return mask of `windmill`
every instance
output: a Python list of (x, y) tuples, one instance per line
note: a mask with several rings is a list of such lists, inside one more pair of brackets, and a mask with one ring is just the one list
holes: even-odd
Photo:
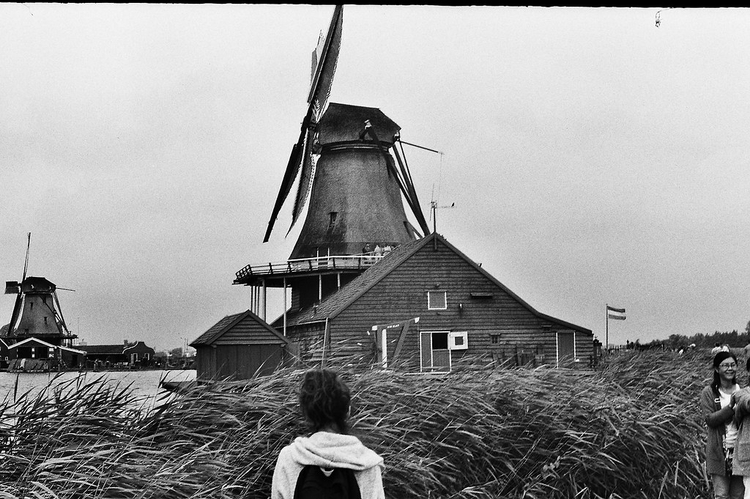
[[(234, 283), (252, 287), (251, 309), (266, 320), (267, 287), (283, 288), (284, 302), (283, 324), (286, 324), (286, 313), (313, 305), (354, 279), (381, 258), (375, 251), (379, 247), (396, 247), (429, 234), (429, 227), (421, 208), (403, 150), (403, 144), (413, 145), (400, 140), (400, 127), (379, 109), (338, 103), (328, 103), (341, 45), (344, 7), (336, 5), (326, 36), (321, 35), (312, 56), (312, 71), (306, 111), (297, 141), (293, 146), (262, 242), (268, 242), (280, 212), (296, 183), (291, 221), (287, 235), (299, 220), (305, 219), (291, 254), (285, 262), (246, 266), (237, 272)], [(416, 228), (408, 219), (405, 204), (416, 221)], [(291, 306), (287, 305), (287, 288), (291, 288)]]
[[(313, 57), (313, 68), (307, 102), (308, 106), (297, 143), (293, 146), (263, 241), (268, 241), (279, 213), (297, 180), (297, 188), (288, 235), (309, 204), (308, 213), (290, 259), (304, 258), (324, 254), (347, 255), (358, 253), (367, 245), (383, 244), (398, 245), (429, 233), (429, 228), (421, 209), (407, 164), (394, 146), (400, 139), (400, 127), (377, 108), (328, 103), (341, 44), (343, 8), (336, 5), (327, 35), (321, 36)], [(418, 222), (419, 230), (411, 225), (404, 209), (404, 201)]]
[(29, 232), (24, 268), (21, 281), (6, 281), (5, 294), (15, 294), (16, 296), (11, 318), (4, 336), (12, 343), (31, 337), (42, 339), (56, 345), (61, 345), (64, 340), (69, 340), (74, 337), (68, 329), (62, 314), (57, 292), (57, 288), (73, 291), (66, 288), (58, 288), (55, 284), (43, 277), (27, 276), (31, 236)]

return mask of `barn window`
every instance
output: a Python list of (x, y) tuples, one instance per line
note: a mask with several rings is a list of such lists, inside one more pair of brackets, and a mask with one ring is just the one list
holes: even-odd
[(428, 310), (443, 310), (447, 309), (447, 291), (428, 291)]
[(339, 212), (330, 212), (329, 215), (330, 216), (329, 223), (329, 230), (334, 228), (336, 224), (338, 213)]
[(494, 344), (499, 344), (500, 342), (501, 336), (498, 334), (492, 334), (490, 335), (491, 343)]
[(47, 318), (48, 319), (45, 315), (43, 318), (45, 326), (46, 325), (48, 324)]
[(449, 348), (452, 350), (464, 350), (468, 349), (468, 332), (451, 332), (449, 335)]

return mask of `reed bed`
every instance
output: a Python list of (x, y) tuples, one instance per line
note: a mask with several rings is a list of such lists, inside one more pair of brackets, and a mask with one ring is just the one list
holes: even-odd
[[(629, 352), (608, 358), (597, 371), (538, 368), (495, 369), (488, 365), (462, 369), (447, 375), (416, 375), (373, 369), (341, 372), (353, 391), (352, 431), (385, 458), (384, 484), (388, 498), (486, 499), (491, 498), (709, 498), (710, 485), (703, 468), (704, 430), (699, 418), (698, 394), (711, 375), (707, 353)], [(296, 397), (302, 370), (281, 370), (271, 375), (240, 382), (225, 381), (196, 386), (175, 397), (166, 398), (154, 409), (140, 406), (127, 387), (110, 388), (102, 380), (75, 381), (0, 404), (0, 498), (268, 498), (277, 453), (296, 436), (304, 433)]]

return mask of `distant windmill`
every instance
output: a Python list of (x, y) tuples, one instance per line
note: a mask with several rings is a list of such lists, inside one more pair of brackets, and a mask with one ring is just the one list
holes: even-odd
[[(54, 344), (61, 345), (61, 339), (73, 338), (64, 321), (56, 291), (58, 289), (55, 284), (43, 277), (27, 276), (31, 236), (29, 232), (24, 268), (21, 281), (6, 281), (5, 294), (17, 294), (10, 322), (4, 335), (12, 342), (18, 341), (31, 337), (42, 339)], [(66, 288), (58, 288), (73, 291)]]
[[(318, 48), (313, 52), (313, 70), (308, 98), (308, 109), (302, 123), (299, 139), (293, 147), (263, 241), (268, 241), (279, 213), (296, 180), (299, 179), (289, 231), (301, 216), (309, 199), (309, 210), (290, 259), (307, 258), (322, 253), (345, 255), (360, 253), (365, 245), (385, 244), (398, 245), (429, 233), (429, 228), (421, 209), (408, 167), (393, 145), (400, 139), (400, 127), (377, 108), (328, 103), (341, 43), (343, 8), (337, 5), (326, 37), (319, 38)], [(411, 225), (404, 209), (404, 201), (409, 206), (423, 234)]]

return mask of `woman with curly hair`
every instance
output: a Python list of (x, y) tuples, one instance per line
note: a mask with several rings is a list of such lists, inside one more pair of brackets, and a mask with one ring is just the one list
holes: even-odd
[(284, 447), (279, 454), (273, 476), (271, 499), (293, 499), (313, 474), (321, 473), (326, 477), (338, 476), (337, 481), (342, 482), (351, 481), (351, 486), (358, 491), (361, 499), (385, 499), (382, 478), (383, 459), (354, 436), (349, 434), (350, 390), (334, 371), (326, 369), (314, 369), (305, 373), (301, 385), (299, 397), (300, 409), (311, 431), (311, 435), (298, 437), (290, 444)]

